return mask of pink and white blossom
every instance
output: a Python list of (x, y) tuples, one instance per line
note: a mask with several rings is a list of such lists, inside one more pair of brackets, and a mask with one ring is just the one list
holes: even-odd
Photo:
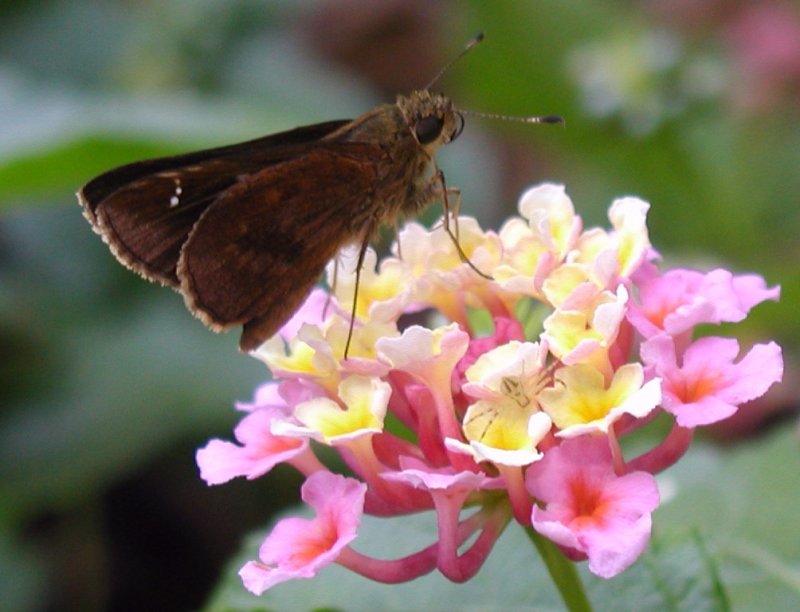
[(346, 546), (355, 539), (362, 514), (366, 486), (355, 480), (321, 471), (309, 477), (301, 488), (302, 500), (317, 512), (313, 519), (291, 518), (280, 521), (259, 548), (259, 561), (249, 561), (239, 572), (246, 588), (258, 596), (276, 584), (292, 579), (313, 577), (318, 571), (336, 560)]
[[(251, 561), (239, 572), (248, 590), (259, 594), (281, 581), (310, 577), (332, 561), (373, 580), (396, 584), (437, 570), (456, 583), (471, 579), (480, 568), (503, 530), (513, 521), (555, 542), (571, 560), (587, 560), (591, 572), (608, 579), (634, 563), (647, 545), (659, 496), (653, 475), (678, 461), (690, 446), (693, 428), (727, 418), (782, 378), (783, 359), (776, 343), (756, 344), (741, 356), (737, 340), (719, 337), (694, 338), (698, 324), (739, 323), (761, 301), (778, 299), (780, 291), (755, 275), (735, 275), (726, 270), (659, 269), (646, 224), (650, 204), (634, 197), (616, 199), (609, 210), (610, 228), (585, 228), (563, 186), (545, 183), (524, 192), (518, 215), (506, 221), (498, 232), (484, 231), (473, 218), (449, 219), (448, 228), (458, 231), (459, 250), (441, 222), (432, 231), (412, 222), (400, 231), (392, 256), (380, 260), (367, 249), (354, 311), (356, 248), (345, 251), (327, 268), (334, 295), (315, 289), (299, 312), (253, 354), (268, 366), (274, 380), (258, 388), (254, 402), (236, 404), (244, 416), (234, 432), (236, 443), (213, 439), (196, 454), (202, 478), (209, 484), (266, 475), (277, 463), (287, 463), (307, 477), (301, 495), (317, 517), (281, 520), (262, 545), (258, 561)], [(362, 514), (398, 518), (424, 510), (437, 512), (431, 543), (401, 559), (381, 559), (351, 550)], [(635, 457), (627, 457), (622, 438), (657, 416), (672, 420), (672, 431)], [(331, 475), (321, 459), (323, 445), (353, 477)]]
[(645, 549), (650, 536), (652, 521), (651, 513), (659, 505), (659, 495), (654, 476), (645, 472), (635, 472), (619, 476), (614, 472), (608, 438), (602, 436), (585, 436), (568, 440), (559, 446), (548, 451), (543, 459), (528, 470), (526, 480), (528, 491), (545, 506), (534, 506), (531, 518), (534, 529), (559, 545), (571, 559), (588, 559), (590, 571), (603, 578), (611, 578), (629, 567)]
[(676, 356), (675, 344), (670, 336), (662, 335), (648, 340), (641, 348), (643, 362), (653, 367), (659, 376), (663, 378), (663, 408), (675, 416), (678, 425), (691, 428), (716, 422), (728, 417), (735, 413), (740, 405), (763, 395), (772, 385), (781, 380), (783, 372), (783, 361), (780, 347), (773, 342), (753, 346), (748, 353), (735, 363), (740, 351), (738, 342), (733, 339), (713, 337), (701, 338), (687, 348), (680, 359)]

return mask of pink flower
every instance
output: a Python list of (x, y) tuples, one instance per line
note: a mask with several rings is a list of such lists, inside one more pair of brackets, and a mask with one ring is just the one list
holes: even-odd
[(418, 325), (409, 327), (398, 338), (381, 338), (376, 344), (378, 355), (393, 368), (407, 373), (426, 386), (433, 397), (439, 427), (445, 436), (458, 438), (459, 426), (453, 413), (454, 403), (451, 387), (451, 380), (454, 369), (466, 352), (469, 342), (469, 336), (455, 322), (431, 331)]
[[(520, 204), (521, 216), (510, 219), (498, 234), (483, 231), (474, 219), (460, 217), (457, 247), (442, 225), (430, 231), (414, 223), (398, 234), (403, 253), (380, 262), (368, 250), (361, 271), (354, 321), (350, 320), (358, 252), (343, 253), (328, 270), (337, 287), (327, 313), (325, 293), (314, 292), (296, 316), (252, 354), (266, 363), (275, 381), (259, 388), (254, 402), (237, 405), (246, 415), (235, 429), (236, 443), (213, 440), (196, 454), (203, 479), (214, 485), (238, 476), (256, 478), (283, 461), (307, 477), (302, 496), (317, 512), (314, 520), (282, 520), (262, 545), (259, 560), (246, 564), (239, 573), (254, 594), (290, 578), (308, 578), (331, 561), (372, 580), (388, 583), (406, 582), (434, 570), (459, 583), (476, 574), (510, 521), (533, 528), (556, 543), (571, 559), (588, 559), (590, 570), (601, 577), (613, 577), (634, 562), (648, 543), (652, 511), (660, 501), (652, 474), (673, 464), (689, 449), (693, 426), (724, 418), (781, 378), (781, 351), (775, 344), (757, 345), (736, 364), (739, 347), (736, 341), (710, 337), (691, 344), (696, 324), (742, 321), (754, 305), (780, 295), (759, 276), (685, 270), (658, 271), (646, 224), (647, 203), (635, 198), (616, 199), (609, 213), (612, 229), (586, 229), (562, 186), (544, 185), (527, 192)], [(400, 559), (378, 559), (349, 548), (362, 514), (393, 517), (434, 510), (438, 526), (432, 542)], [(626, 462), (621, 439), (656, 416), (662, 406), (677, 416), (668, 437)], [(334, 454), (354, 478), (333, 476), (322, 462)]]
[(459, 526), (459, 518), (465, 501), (471, 493), (483, 489), (501, 489), (503, 484), (500, 478), (491, 478), (480, 472), (465, 471), (457, 472), (451, 468), (435, 469), (416, 459), (406, 457), (401, 459), (402, 471), (383, 474), (384, 478), (428, 491), (432, 496), (437, 512), (439, 536), (437, 562), (440, 571), (451, 580), (462, 582), (473, 576), (480, 568), (491, 549), (497, 534), (493, 528), (497, 526), (490, 521), (485, 525), (483, 534), (473, 543), (468, 552), (459, 555), (459, 547), (465, 538)]
[(253, 402), (236, 402), (235, 405), (238, 411), (251, 412), (260, 408), (271, 407), (281, 408), (289, 412), (290, 409), (280, 392), (279, 384), (271, 381), (260, 386), (255, 390)]
[(614, 474), (608, 439), (604, 436), (584, 436), (568, 440), (547, 452), (542, 460), (529, 468), (526, 477), (526, 485), (530, 493), (546, 504), (545, 508), (534, 506), (531, 517), (534, 529), (558, 544), (567, 555), (574, 559), (588, 558), (590, 571), (603, 578), (613, 577), (631, 565), (645, 549), (651, 532), (651, 513), (658, 505), (660, 500), (655, 480), (649, 473), (635, 472), (620, 476)]
[(311, 292), (302, 305), (288, 321), (283, 325), (279, 331), (281, 338), (288, 342), (296, 336), (302, 326), (307, 323), (314, 325), (321, 324), (324, 319), (323, 314), (329, 301), (329, 297), (326, 292), (318, 288), (314, 288)]
[(273, 420), (285, 416), (281, 409), (272, 407), (257, 409), (246, 416), (235, 428), (234, 435), (241, 445), (216, 439), (209, 441), (206, 446), (197, 451), (196, 459), (202, 478), (210, 485), (222, 484), (238, 476), (254, 479), (267, 473), (278, 463), (287, 462), (306, 451), (308, 444), (307, 440), (272, 435), (270, 430)]
[(767, 299), (778, 300), (780, 293), (779, 287), (767, 288), (762, 278), (755, 275), (745, 275), (735, 276), (726, 270), (719, 269), (706, 273), (683, 269), (674, 269), (659, 275), (654, 265), (645, 265), (635, 279), (639, 289), (639, 304), (631, 304), (628, 313), (628, 320), (646, 339), (663, 332), (676, 336), (701, 323), (739, 322), (745, 318), (752, 307)]
[(457, 472), (451, 468), (431, 468), (421, 461), (411, 457), (400, 457), (400, 471), (383, 473), (383, 478), (407, 484), (411, 486), (429, 491), (434, 495), (441, 493), (448, 498), (460, 498), (464, 495), (476, 490), (485, 489), (497, 489), (501, 487), (500, 479), (489, 477), (485, 473), (467, 471)]
[(675, 415), (678, 425), (685, 427), (694, 427), (710, 424), (729, 417), (737, 411), (739, 405), (763, 395), (771, 385), (782, 380), (783, 362), (780, 347), (773, 342), (755, 345), (738, 363), (733, 363), (740, 350), (737, 340), (715, 337), (707, 337), (694, 342), (686, 350), (678, 367), (674, 342), (669, 336), (660, 335), (644, 343), (641, 352), (644, 363), (653, 366), (656, 372), (663, 380), (663, 405), (665, 409)]
[(302, 499), (316, 510), (317, 516), (313, 519), (290, 518), (280, 521), (261, 545), (259, 552), (259, 561), (250, 561), (238, 572), (246, 588), (257, 596), (276, 584), (296, 578), (311, 578), (322, 568), (335, 561), (342, 551), (356, 536), (356, 531), (362, 515), (366, 486), (358, 481), (321, 470), (309, 477), (301, 488)]

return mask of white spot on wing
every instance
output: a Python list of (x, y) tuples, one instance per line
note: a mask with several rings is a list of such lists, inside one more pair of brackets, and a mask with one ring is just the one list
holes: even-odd
[(170, 199), (169, 206), (173, 208), (179, 205), (180, 201), (180, 196), (182, 193), (182, 188), (181, 183), (179, 178), (174, 178), (175, 187), (174, 194)]

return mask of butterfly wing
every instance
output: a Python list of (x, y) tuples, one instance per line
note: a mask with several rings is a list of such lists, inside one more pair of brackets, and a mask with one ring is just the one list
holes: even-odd
[(274, 165), (240, 179), (207, 208), (195, 225), (181, 251), (177, 274), (188, 308), (210, 326), (217, 330), (240, 324), (245, 326), (240, 345), (243, 350), (251, 350), (275, 333), (283, 322), (298, 308), (320, 276), (326, 264), (344, 244), (363, 239), (373, 224), (374, 210), (370, 208), (374, 195), (380, 163), (386, 159), (386, 153), (378, 146), (364, 143), (334, 142), (321, 144), (299, 157)]
[(144, 161), (122, 166), (102, 174), (85, 185), (78, 194), (88, 220), (108, 244), (119, 261), (146, 278), (179, 288), (177, 265), (181, 249), (194, 225), (210, 205), (244, 176), (255, 174), (270, 166), (299, 157), (323, 138), (349, 122), (345, 119), (304, 127), (237, 144), (187, 154)]

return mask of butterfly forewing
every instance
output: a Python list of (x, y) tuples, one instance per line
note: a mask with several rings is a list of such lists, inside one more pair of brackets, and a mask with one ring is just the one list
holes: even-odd
[(326, 264), (345, 243), (363, 238), (360, 233), (368, 223), (352, 205), (353, 189), (361, 194), (362, 210), (368, 210), (375, 184), (377, 161), (385, 158), (385, 153), (377, 146), (360, 143), (326, 143), (309, 151), (303, 156), (265, 169), (243, 179), (227, 191), (204, 212), (183, 248), (178, 269), (182, 291), (191, 310), (212, 327), (221, 329), (238, 324), (246, 324), (241, 348), (251, 349), (246, 337), (253, 336), (256, 344), (273, 334), (284, 320), (297, 308), (319, 278)]
[(304, 127), (237, 144), (181, 155), (142, 161), (117, 168), (103, 174), (86, 184), (79, 194), (86, 216), (120, 261), (148, 279), (179, 287), (176, 269), (181, 247), (188, 237), (190, 231), (205, 210), (228, 189), (244, 177), (258, 172), (269, 166), (300, 156), (312, 145), (349, 121), (339, 120)]
[[(305, 145), (321, 139), (350, 122), (350, 120), (336, 120), (327, 122), (306, 126), (231, 145), (207, 149), (179, 155), (146, 160), (124, 165), (105, 172), (87, 183), (79, 193), (89, 215), (93, 216), (103, 201), (115, 191), (140, 179), (166, 171), (176, 170), (197, 164), (202, 165), (225, 158), (235, 161), (238, 168), (248, 168), (255, 171), (268, 164), (287, 158), (292, 152), (291, 145)], [(242, 173), (240, 169), (233, 177)], [(295, 156), (298, 150), (294, 149)]]

